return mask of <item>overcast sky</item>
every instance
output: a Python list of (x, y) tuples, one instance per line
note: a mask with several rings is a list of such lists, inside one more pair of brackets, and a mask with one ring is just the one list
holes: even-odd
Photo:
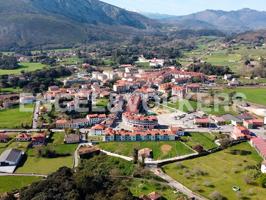
[(260, 10), (266, 10), (266, 0), (102, 0), (102, 1), (124, 8), (132, 11), (158, 13), (164, 14), (179, 15), (190, 14), (195, 12), (204, 10), (208, 9), (231, 10), (235, 10), (243, 8), (248, 8)]

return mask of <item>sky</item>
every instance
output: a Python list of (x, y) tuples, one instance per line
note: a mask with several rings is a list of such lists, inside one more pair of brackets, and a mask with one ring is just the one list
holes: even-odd
[(183, 15), (205, 10), (207, 9), (224, 10), (228, 11), (231, 10), (236, 10), (244, 8), (249, 8), (259, 10), (266, 10), (266, 0), (100, 0), (132, 11), (142, 12), (157, 13), (175, 15)]

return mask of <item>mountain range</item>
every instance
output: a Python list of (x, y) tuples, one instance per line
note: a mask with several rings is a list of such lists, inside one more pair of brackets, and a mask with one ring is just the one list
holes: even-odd
[(90, 42), (96, 40), (107, 40), (120, 38), (130, 33), (135, 33), (131, 30), (148, 30), (157, 26), (157, 22), (141, 15), (137, 13), (128, 11), (97, 0), (0, 0), (0, 46), (8, 48), (25, 47), (23, 46), (32, 47), (45, 45), (49, 47), (71, 45), (78, 43)]
[(170, 31), (183, 30), (218, 30), (227, 33), (238, 32), (266, 28), (266, 12), (261, 12), (249, 9), (244, 9), (230, 12), (215, 10), (208, 10), (193, 14), (184, 16), (173, 16), (158, 14), (141, 14), (133, 12), (96, 0), (0, 0), (0, 49), (5, 50), (13, 50), (21, 48), (49, 48), (70, 47), (77, 44), (91, 43), (97, 41), (111, 41), (113, 42), (126, 40), (130, 37), (147, 35), (152, 34), (166, 34)]
[(252, 30), (266, 29), (266, 11), (259, 11), (246, 8), (239, 10), (233, 11), (211, 10), (207, 10), (200, 12), (188, 15), (182, 16), (172, 16), (166, 17), (160, 14), (154, 17), (156, 15), (149, 14), (146, 16), (156, 19), (160, 18), (159, 20), (163, 23), (169, 23), (176, 26), (180, 28), (191, 29), (215, 29), (230, 33), (235, 32), (237, 33)]

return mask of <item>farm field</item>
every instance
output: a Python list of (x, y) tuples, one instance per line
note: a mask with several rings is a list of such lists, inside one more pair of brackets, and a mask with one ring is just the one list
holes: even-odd
[(39, 63), (37, 63), (23, 62), (19, 64), (21, 65), (18, 69), (10, 70), (4, 70), (0, 69), (0, 75), (8, 75), (12, 74), (16, 75), (21, 73), (21, 71), (29, 72), (34, 71), (41, 69), (42, 69), (47, 66), (46, 65)]
[(23, 187), (27, 186), (34, 182), (41, 180), (41, 178), (40, 177), (36, 177), (18, 176), (0, 176), (0, 194), (3, 193), (7, 192), (11, 192), (13, 190), (19, 189)]
[(164, 159), (179, 156), (193, 153), (193, 150), (192, 150), (188, 147), (182, 143), (178, 141), (166, 141), (154, 142), (150, 141), (152, 142), (112, 142), (100, 143), (98, 146), (102, 149), (115, 153), (127, 156), (132, 157), (133, 152), (134, 148), (139, 149), (145, 148), (149, 148), (153, 150), (153, 155), (155, 160)]
[(31, 126), (32, 122), (33, 113), (33, 106), (32, 104), (30, 105), (26, 105), (25, 107), (32, 110), (31, 112), (22, 112), (18, 106), (13, 108), (2, 110), (0, 110), (0, 128), (4, 129), (5, 128), (11, 128), (9, 129), (16, 128), (21, 128), (22, 123), (24, 126), (27, 125)]
[(23, 166), (22, 166), (17, 169), (15, 173), (26, 173), (45, 174), (49, 174), (64, 166), (72, 168), (73, 166), (73, 160), (72, 156), (63, 157), (55, 158), (39, 158), (34, 155), (34, 152), (30, 152), (33, 150), (29, 150), (28, 153), (29, 154), (26, 161)]
[(192, 148), (196, 146), (196, 145), (200, 145), (206, 150), (211, 149), (217, 147), (217, 146), (214, 141), (216, 136), (211, 133), (198, 133), (192, 132), (194, 133), (190, 133), (186, 136), (182, 136), (181, 139), (183, 139), (186, 144)]
[[(243, 199), (263, 199), (266, 195), (266, 190), (261, 187), (258, 182), (258, 178), (254, 180), (250, 177), (260, 174), (260, 170), (255, 167), (262, 162), (262, 160), (255, 150), (247, 143), (243, 143), (224, 150), (207, 156), (172, 164), (166, 165), (162, 168), (166, 173), (192, 190), (208, 198), (215, 192), (220, 194), (226, 199), (235, 200), (240, 198)], [(232, 190), (233, 185), (239, 187), (241, 191), (237, 192)], [(249, 179), (252, 179), (252, 184), (248, 184)]]
[(246, 100), (252, 103), (263, 105), (266, 105), (266, 88), (237, 88), (233, 89), (227, 89), (223, 91), (227, 93), (234, 92), (241, 93), (245, 95), (246, 95)]

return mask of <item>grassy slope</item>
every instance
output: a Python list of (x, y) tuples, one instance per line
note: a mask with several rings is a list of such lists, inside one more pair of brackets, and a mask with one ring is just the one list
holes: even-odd
[(211, 149), (217, 147), (217, 146), (214, 142), (215, 136), (210, 133), (191, 133), (187, 136), (184, 136), (181, 138), (187, 140), (187, 142), (185, 142), (187, 145), (193, 148), (194, 146), (199, 145), (203, 146), (205, 150)]
[[(149, 148), (153, 150), (154, 159), (164, 159), (187, 154), (193, 153), (193, 151), (179, 141), (173, 141), (167, 142), (161, 141), (163, 142), (116, 142), (100, 143), (99, 146), (101, 148), (108, 151), (131, 157), (133, 153), (133, 149), (135, 148), (140, 149), (145, 148)], [(163, 151), (163, 147), (167, 147), (165, 146), (169, 147), (168, 151)]]
[(33, 105), (26, 105), (26, 108), (31, 108), (32, 110), (32, 112), (24, 112), (20, 111), (19, 107), (16, 107), (4, 110), (0, 110), (0, 128), (4, 129), (5, 128), (20, 128), (22, 123), (25, 125), (26, 124), (31, 125), (32, 121), (33, 113)]
[[(241, 190), (242, 195), (251, 199), (263, 199), (266, 195), (266, 190), (259, 186), (253, 185), (247, 185), (244, 180), (245, 176), (249, 173), (245, 169), (246, 166), (251, 165), (255, 165), (259, 164), (262, 160), (253, 148), (247, 143), (242, 143), (242, 144), (232, 147), (226, 150), (203, 157), (191, 160), (183, 161), (182, 163), (183, 167), (181, 168), (175, 163), (164, 166), (164, 171), (172, 177), (188, 187), (193, 190), (196, 190), (203, 195), (208, 197), (213, 191), (217, 191), (227, 198), (231, 200), (238, 199), (237, 193), (232, 190), (232, 186), (239, 186)], [(233, 150), (235, 149), (240, 150), (244, 150), (252, 152), (250, 155), (233, 155), (229, 153), (229, 150)], [(206, 175), (197, 175), (196, 172), (200, 170), (208, 174)], [(205, 186), (206, 182), (214, 186)]]
[(16, 189), (20, 189), (21, 188), (29, 185), (34, 182), (41, 180), (41, 178), (39, 177), (35, 177), (17, 176), (1, 176), (0, 179), (0, 193), (9, 192)]

